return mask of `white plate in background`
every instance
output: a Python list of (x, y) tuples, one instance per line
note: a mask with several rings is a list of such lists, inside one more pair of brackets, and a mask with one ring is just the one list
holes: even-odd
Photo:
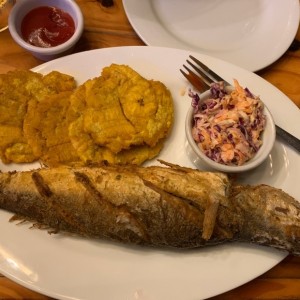
[(299, 0), (293, 0), (208, 0), (174, 0), (170, 1), (162, 0), (123, 0), (124, 9), (131, 24), (139, 36), (147, 45), (177, 48), (195, 51), (222, 59), (251, 71), (257, 71), (269, 65), (275, 61), (288, 49), (296, 34), (299, 24)]

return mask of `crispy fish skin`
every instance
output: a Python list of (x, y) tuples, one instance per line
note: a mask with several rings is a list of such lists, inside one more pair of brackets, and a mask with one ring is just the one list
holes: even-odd
[(57, 230), (66, 231), (89, 237), (110, 239), (132, 244), (182, 248), (193, 248), (233, 241), (242, 241), (264, 245), (286, 250), (295, 255), (300, 255), (300, 206), (297, 201), (282, 191), (265, 185), (251, 187), (247, 186), (232, 185), (226, 174), (202, 172), (168, 163), (168, 167), (158, 166), (147, 167), (129, 166), (105, 166), (72, 168), (66, 167), (0, 174), (0, 208), (7, 210)]
[[(167, 168), (141, 168), (132, 166), (124, 167), (110, 167), (84, 168), (72, 168), (64, 167), (17, 173), (3, 173), (0, 177), (1, 194), (0, 199), (0, 207), (24, 216), (58, 230), (65, 230), (87, 236), (120, 240), (124, 242), (149, 245), (178, 247), (185, 248), (196, 247), (202, 244), (203, 224), (205, 217), (204, 213), (206, 206), (205, 198), (210, 198), (200, 185), (193, 184), (201, 181), (190, 176), (189, 186), (185, 183), (181, 190), (192, 199), (182, 199), (180, 189), (174, 195), (168, 191), (173, 186), (165, 181), (165, 190), (161, 186), (157, 185), (152, 174), (159, 170), (163, 171), (158, 177), (167, 176), (167, 169), (171, 172), (173, 181), (178, 178), (184, 177), (186, 172), (177, 174), (175, 169)], [(227, 178), (222, 175), (213, 174), (209, 177), (204, 172), (201, 180), (205, 181), (206, 187), (210, 184), (220, 193), (219, 197), (225, 197)], [(219, 240), (228, 238), (228, 234), (223, 230), (214, 234)], [(204, 198), (193, 204), (192, 200), (197, 194)]]
[(300, 255), (300, 203), (292, 197), (281, 190), (263, 184), (256, 186), (241, 186), (237, 185), (232, 188), (232, 201), (238, 208), (241, 220), (240, 225), (240, 229), (241, 233), (239, 239), (243, 241), (274, 247), (278, 249), (286, 250), (295, 255)]

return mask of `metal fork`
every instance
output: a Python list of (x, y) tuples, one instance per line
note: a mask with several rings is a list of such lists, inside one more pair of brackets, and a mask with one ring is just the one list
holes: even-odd
[[(188, 72), (184, 72), (181, 68), (180, 71), (187, 80), (201, 93), (209, 89), (212, 83), (217, 82), (223, 81), (224, 85), (231, 85), (227, 81), (222, 78), (208, 67), (197, 59), (191, 55), (189, 57), (193, 62), (186, 60), (189, 65), (193, 68), (193, 70), (185, 65), (183, 65), (184, 69)], [(275, 125), (276, 129), (276, 134), (289, 145), (291, 146), (299, 152), (300, 152), (300, 140), (277, 125)]]

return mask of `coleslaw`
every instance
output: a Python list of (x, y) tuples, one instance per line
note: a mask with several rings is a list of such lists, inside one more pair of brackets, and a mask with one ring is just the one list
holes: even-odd
[(192, 105), (194, 109), (194, 123), (192, 129), (192, 135), (200, 150), (208, 157), (216, 162), (227, 165), (242, 165), (251, 159), (257, 152), (262, 144), (262, 134), (266, 125), (266, 117), (263, 112), (264, 108), (264, 104), (259, 97), (254, 95), (246, 88), (241, 87), (237, 80), (234, 80), (234, 89), (229, 94), (226, 90), (223, 82), (213, 83), (210, 88), (210, 97), (202, 101), (197, 93), (189, 91), (189, 95), (192, 99)]

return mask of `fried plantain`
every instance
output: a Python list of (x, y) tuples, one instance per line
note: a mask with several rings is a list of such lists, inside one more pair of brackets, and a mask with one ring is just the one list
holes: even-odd
[(72, 143), (78, 154), (83, 161), (98, 161), (106, 160), (111, 163), (119, 163), (123, 164), (135, 162), (140, 164), (144, 161), (157, 155), (163, 146), (163, 141), (170, 131), (173, 121), (173, 100), (170, 91), (161, 82), (145, 79), (133, 69), (126, 65), (113, 64), (103, 69), (101, 76), (87, 81), (76, 90), (71, 97), (71, 103), (68, 118), (70, 123), (69, 134)]
[(51, 167), (57, 166), (61, 164), (76, 165), (106, 161), (116, 164), (139, 164), (158, 155), (172, 126), (174, 110), (172, 97), (170, 91), (160, 81), (148, 80), (144, 78), (129, 66), (112, 64), (111, 66), (104, 68), (100, 76), (89, 80), (75, 89), (76, 83), (73, 77), (56, 71), (43, 75), (30, 71), (14, 71), (0, 76), (0, 157), (4, 163), (17, 162), (15, 163), (31, 162), (39, 159), (45, 164)]
[(23, 131), (23, 121), (27, 112), (28, 101), (41, 101), (45, 96), (59, 93), (63, 91), (72, 90), (76, 87), (76, 83), (73, 77), (56, 71), (51, 72), (44, 76), (39, 73), (27, 70), (17, 70), (0, 75), (0, 158), (5, 163), (15, 162), (18, 163), (32, 162), (39, 158), (32, 150), (25, 137)]
[(79, 158), (71, 143), (68, 133), (68, 127), (69, 125), (66, 118), (66, 113), (70, 104), (70, 97), (72, 92), (68, 91), (47, 96), (42, 101), (33, 100), (29, 101), (28, 109), (24, 121), (24, 134), (27, 139), (28, 143), (32, 148), (33, 152), (42, 162), (50, 167), (57, 166), (61, 164), (70, 164), (74, 162), (78, 162)]

